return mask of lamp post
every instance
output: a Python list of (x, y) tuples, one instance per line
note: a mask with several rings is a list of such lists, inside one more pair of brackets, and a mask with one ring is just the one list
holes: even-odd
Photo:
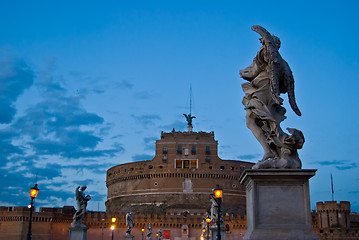
[(207, 240), (209, 240), (209, 224), (211, 220), (211, 218), (207, 215), (206, 219), (204, 220), (206, 220), (207, 234)]
[(143, 228), (141, 229), (142, 233), (142, 240), (143, 240), (144, 233), (145, 229)]
[(27, 240), (31, 240), (32, 238), (32, 234), (31, 230), (32, 224), (32, 215), (34, 200), (36, 197), (39, 191), (38, 186), (37, 188), (37, 184), (36, 182), (35, 186), (30, 189), (30, 192), (31, 202), (29, 206), (30, 210), (29, 228), (28, 231)]
[(111, 220), (112, 224), (110, 228), (111, 230), (112, 236), (112, 240), (114, 239), (114, 233), (113, 233), (115, 228), (115, 224), (117, 219), (114, 217), (112, 217)]
[(220, 231), (221, 219), (220, 221), (221, 215), (221, 203), (222, 199), (223, 189), (219, 187), (218, 183), (215, 189), (213, 189), (213, 194), (211, 194), (211, 196), (216, 202), (218, 206), (217, 223), (217, 240), (221, 240), (221, 235)]

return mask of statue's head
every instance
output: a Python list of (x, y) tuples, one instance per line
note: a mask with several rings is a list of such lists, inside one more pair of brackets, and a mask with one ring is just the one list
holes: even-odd
[(280, 48), (281, 44), (280, 38), (274, 35), (272, 35), (272, 37), (276, 46), (277, 50)]
[(80, 189), (82, 191), (83, 191), (88, 187), (86, 185), (82, 185)]

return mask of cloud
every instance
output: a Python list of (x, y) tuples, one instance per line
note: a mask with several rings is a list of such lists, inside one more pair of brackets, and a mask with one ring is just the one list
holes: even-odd
[(261, 155), (259, 154), (248, 154), (246, 155), (239, 155), (238, 158), (242, 160), (248, 160), (259, 159), (257, 158)]
[(150, 160), (154, 158), (154, 155), (144, 154), (138, 154), (133, 156), (132, 155), (132, 160), (135, 161), (139, 161)]
[(148, 99), (152, 97), (152, 94), (150, 92), (144, 91), (140, 91), (142, 92), (136, 92), (135, 94), (135, 98), (142, 100), (144, 100)]
[(183, 121), (179, 121), (177, 120), (171, 123), (172, 124), (164, 125), (160, 126), (160, 128), (168, 131), (172, 131), (174, 128), (176, 131), (183, 130), (185, 129), (187, 124), (186, 124), (185, 120)]
[(117, 88), (124, 89), (132, 89), (134, 85), (133, 83), (132, 83), (128, 80), (124, 80), (122, 81), (117, 83), (116, 86)]
[(149, 125), (153, 125), (156, 120), (161, 120), (161, 117), (159, 115), (149, 114), (141, 115), (137, 116), (132, 114), (131, 117), (135, 119), (138, 122), (145, 127)]
[(155, 148), (155, 141), (158, 139), (155, 137), (146, 137), (144, 138), (145, 150), (154, 150)]
[(328, 160), (324, 161), (320, 161), (312, 162), (323, 166), (335, 166), (336, 169), (341, 170), (345, 170), (357, 168), (357, 164), (348, 160)]
[(20, 155), (24, 153), (24, 149), (22, 147), (13, 145), (12, 141), (13, 135), (13, 134), (8, 131), (4, 130), (0, 130), (0, 167), (1, 167), (5, 166), (8, 161), (8, 159), (13, 157), (15, 155)]
[(105, 134), (109, 129), (109, 125), (102, 126), (104, 122), (103, 118), (94, 113), (87, 112), (81, 103), (81, 98), (78, 96), (69, 96), (66, 89), (63, 88), (57, 79), (54, 79), (50, 73), (45, 72), (40, 75), (35, 84), (43, 93), (43, 99), (34, 106), (30, 107), (25, 111), (25, 115), (21, 116), (12, 124), (11, 129), (20, 136), (25, 136), (29, 137), (27, 144), (36, 154), (43, 155), (56, 155), (67, 158), (72, 158), (107, 157), (113, 157), (116, 153), (123, 152), (123, 148), (116, 147), (109, 149), (96, 149), (99, 143), (103, 141), (101, 137), (95, 135), (95, 129), (86, 131), (82, 130), (82, 126), (91, 127), (97, 125), (101, 126), (100, 130), (100, 134)]
[(92, 179), (83, 179), (85, 180), (77, 181), (73, 181), (72, 183), (77, 186), (81, 186), (83, 185), (88, 186), (94, 184), (94, 180)]
[(39, 176), (39, 180), (43, 179), (50, 180), (54, 179), (54, 178), (62, 176), (61, 167), (61, 166), (62, 165), (49, 163), (44, 166), (46, 167), (41, 168), (32, 166), (29, 171), (33, 173), (35, 173)]
[(26, 89), (33, 85), (34, 79), (34, 73), (25, 62), (24, 60), (18, 59), (8, 59), (0, 61), (0, 123), (7, 124), (13, 120), (16, 113), (15, 105), (14, 105), (17, 99), (23, 92)]
[[(84, 171), (96, 174), (104, 174), (110, 164), (104, 163), (103, 158), (110, 158), (126, 150), (120, 143), (115, 143), (111, 146), (104, 148), (100, 146), (103, 141), (102, 136), (108, 134), (112, 125), (106, 123), (104, 119), (97, 114), (87, 111), (82, 104), (83, 97), (78, 95), (72, 95), (62, 86), (64, 81), (61, 77), (54, 77), (50, 70), (38, 72), (36, 79), (34, 79), (33, 71), (22, 61), (6, 63), (0, 62), (0, 78), (1, 82), (0, 89), (0, 112), (7, 111), (6, 106), (14, 109), (12, 112), (8, 111), (7, 115), (0, 115), (0, 123), (10, 123), (0, 129), (0, 165), (1, 173), (0, 180), (3, 184), (0, 188), (2, 195), (0, 202), (6, 202), (12, 205), (23, 205), (28, 204), (28, 192), (35, 182), (35, 174), (37, 174), (41, 189), (40, 193), (42, 201), (54, 205), (66, 201), (69, 197), (73, 198), (73, 191), (57, 191), (59, 187), (68, 188), (69, 182), (58, 183), (62, 179), (67, 178), (65, 169), (72, 169), (78, 172)], [(24, 90), (32, 86), (40, 96), (34, 104), (25, 108), (21, 115), (15, 115), (15, 102)]]

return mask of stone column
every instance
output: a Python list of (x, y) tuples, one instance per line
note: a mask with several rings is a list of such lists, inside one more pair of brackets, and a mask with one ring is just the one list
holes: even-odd
[(87, 238), (87, 227), (78, 226), (76, 227), (69, 227), (70, 230), (69, 235), (69, 240), (86, 240)]
[(311, 214), (309, 192), (309, 179), (315, 175), (316, 170), (288, 169), (252, 169), (244, 171), (240, 179), (240, 183), (245, 185), (246, 189), (247, 227), (247, 231), (243, 239), (250, 240), (281, 240), (283, 239), (300, 240), (319, 239), (312, 229)]

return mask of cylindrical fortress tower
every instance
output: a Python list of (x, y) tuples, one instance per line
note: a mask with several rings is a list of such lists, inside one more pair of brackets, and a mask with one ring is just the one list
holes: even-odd
[(161, 139), (156, 141), (156, 154), (152, 160), (129, 163), (114, 166), (107, 171), (107, 179), (106, 183), (108, 190), (106, 206), (108, 212), (127, 212), (132, 211), (145, 213), (162, 212), (181, 212), (186, 211), (190, 212), (203, 213), (210, 207), (210, 194), (218, 183), (223, 189), (223, 208), (225, 212), (236, 214), (245, 214), (245, 188), (239, 184), (238, 179), (244, 170), (253, 167), (252, 163), (240, 161), (222, 160), (218, 157), (218, 143), (214, 138), (214, 132), (177, 132), (173, 131), (169, 133), (161, 132)]

